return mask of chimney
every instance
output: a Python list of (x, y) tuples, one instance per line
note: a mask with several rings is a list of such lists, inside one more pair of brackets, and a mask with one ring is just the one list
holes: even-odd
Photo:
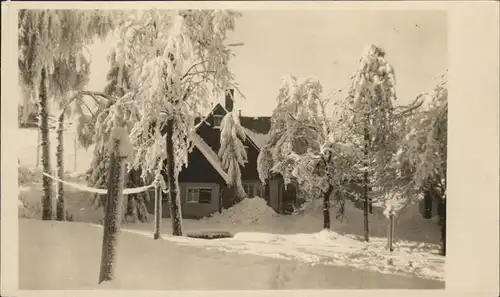
[(228, 89), (225, 93), (225, 107), (228, 112), (232, 112), (234, 104), (233, 97), (234, 99), (234, 89)]

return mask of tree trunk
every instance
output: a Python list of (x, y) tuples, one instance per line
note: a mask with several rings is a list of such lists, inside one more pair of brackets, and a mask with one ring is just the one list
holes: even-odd
[(114, 151), (111, 155), (111, 159), (108, 188), (106, 208), (103, 230), (103, 238), (99, 283), (112, 280), (114, 279), (114, 268), (116, 260), (116, 249), (118, 236), (122, 215), (122, 195), (124, 183), (125, 168), (124, 163), (124, 158), (118, 155), (119, 139), (115, 144)]
[(155, 222), (155, 226), (154, 233), (153, 237), (155, 240), (160, 238), (160, 223), (162, 215), (161, 195), (160, 190), (161, 192), (161, 188), (157, 186), (155, 186), (155, 198), (154, 196), (155, 202), (155, 216), (154, 218)]
[(167, 169), (167, 179), (169, 195), (170, 216), (171, 216), (173, 235), (176, 236), (182, 236), (182, 229), (180, 203), (177, 190), (175, 176), (175, 161), (173, 149), (173, 138), (172, 140), (174, 120), (168, 118), (166, 126), (166, 130), (167, 138), (166, 136)]
[[(56, 168), (57, 166), (56, 175), (57, 177), (62, 180), (64, 175), (63, 140), (63, 127), (64, 115), (61, 115), (58, 120), (57, 135), (56, 160)], [(62, 183), (58, 181), (56, 184), (56, 220), (61, 221), (65, 220), (64, 203), (64, 188)]]
[(38, 129), (37, 136), (37, 144), (36, 161), (36, 166), (37, 170), (39, 168), (40, 158), (40, 152), (41, 138), (41, 134), (40, 129)]
[(441, 201), (440, 201), (442, 209), (440, 217), (441, 233), (441, 247), (440, 251), (441, 255), (445, 256), (446, 254), (446, 199), (442, 199), (441, 197)]
[[(39, 124), (39, 128), (41, 139), (40, 143), (41, 151), (41, 156), (42, 170), (48, 174), (51, 174), (50, 153), (49, 154), (50, 144), (49, 136), (48, 113), (47, 106), (48, 102), (47, 93), (47, 75), (45, 67), (42, 67), (39, 95), (39, 116), (40, 120)], [(52, 220), (52, 180), (47, 176), (43, 174), (42, 181), (42, 220)]]
[(369, 165), (367, 159), (368, 159), (369, 141), (369, 133), (368, 128), (365, 122), (364, 131), (364, 156), (365, 160), (364, 164), (363, 183), (364, 188), (363, 191), (363, 197), (364, 205), (363, 209), (364, 225), (364, 240), (368, 242), (369, 240), (369, 222), (368, 218), (369, 212), (369, 196), (368, 198), (369, 188), (368, 167)]
[(329, 187), (327, 191), (323, 194), (323, 217), (324, 221), (323, 226), (324, 229), (330, 229), (331, 226), (330, 221), (330, 196), (333, 190), (333, 186), (331, 185), (329, 185)]

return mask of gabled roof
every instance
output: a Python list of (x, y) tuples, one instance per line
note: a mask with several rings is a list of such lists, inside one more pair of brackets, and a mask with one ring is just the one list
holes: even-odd
[(260, 152), (263, 146), (265, 146), (269, 139), (269, 138), (268, 134), (261, 134), (249, 129), (250, 128), (244, 127), (243, 127), (248, 138), (256, 145)]
[(229, 178), (227, 174), (222, 167), (222, 166), (217, 155), (203, 139), (195, 132), (196, 133), (191, 133), (190, 138), (192, 142), (193, 140), (194, 145), (199, 149), (202, 154), (209, 162), (225, 181), (226, 181), (227, 184), (229, 180)]
[(240, 116), (240, 122), (242, 126), (256, 133), (261, 134), (268, 134), (269, 131), (271, 126), (271, 117), (267, 116), (254, 117), (244, 116)]
[(261, 148), (268, 142), (269, 138), (268, 133), (270, 129), (271, 123), (271, 117), (251, 117), (241, 116), (240, 121), (241, 125), (245, 128), (245, 133), (257, 147), (260, 152)]
[[(240, 116), (240, 122), (241, 126), (245, 129), (246, 136), (255, 147), (259, 151), (267, 143), (268, 139), (267, 133), (269, 132), (271, 124), (271, 117), (266, 116), (262, 117), (256, 117)], [(217, 103), (212, 109), (205, 117), (199, 119), (200, 122), (195, 126), (195, 131), (212, 115), (217, 108), (221, 108), (226, 113), (230, 112), (221, 104)]]
[[(240, 122), (245, 131), (246, 136), (259, 152), (265, 144), (266, 144), (269, 138), (267, 133), (270, 131), (271, 117), (244, 117), (240, 116)], [(197, 132), (199, 127), (211, 116), (217, 108), (222, 108), (225, 114), (229, 112), (224, 106), (219, 103), (212, 108), (212, 110), (204, 117), (199, 119), (200, 122), (195, 126), (195, 131), (191, 134), (190, 138), (198, 149), (226, 182), (226, 184), (229, 180), (228, 175), (222, 167), (218, 156)]]

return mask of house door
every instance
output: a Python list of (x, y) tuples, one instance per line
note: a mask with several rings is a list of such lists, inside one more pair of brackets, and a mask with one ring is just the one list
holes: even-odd
[(280, 203), (281, 207), (281, 212), (285, 214), (291, 214), (295, 209), (297, 202), (297, 192), (296, 188), (294, 184), (289, 184), (285, 187), (284, 183), (281, 187), (281, 199)]

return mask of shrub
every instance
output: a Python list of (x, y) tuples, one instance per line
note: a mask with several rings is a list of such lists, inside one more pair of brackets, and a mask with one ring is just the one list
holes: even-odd
[[(40, 201), (29, 201), (23, 192), (20, 192), (18, 200), (18, 218), (35, 219), (40, 219), (42, 216), (42, 209)], [(65, 212), (65, 220), (70, 222), (74, 221), (74, 217), (72, 213), (67, 210)]]
[(23, 165), (20, 165), (18, 160), (18, 183), (21, 184), (25, 184), (34, 181), (37, 177), (36, 170), (29, 168)]
[(202, 231), (198, 232), (191, 232), (187, 234), (187, 237), (193, 238), (204, 239), (217, 239), (228, 238), (232, 238), (233, 236), (230, 232), (224, 231)]
[(19, 193), (18, 206), (18, 217), (32, 219), (41, 218), (42, 210), (41, 205), (40, 203), (30, 202), (27, 200), (23, 193)]

